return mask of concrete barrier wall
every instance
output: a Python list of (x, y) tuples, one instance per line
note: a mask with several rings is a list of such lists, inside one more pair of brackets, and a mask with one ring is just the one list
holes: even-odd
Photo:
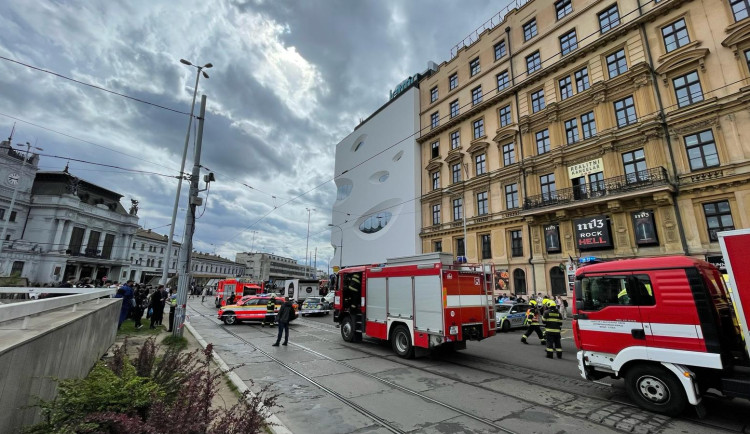
[(26, 319), (26, 324), (23, 319), (0, 323), (0, 433), (17, 433), (23, 427), (37, 422), (40, 415), (39, 408), (31, 407), (39, 398), (50, 400), (56, 396), (57, 383), (54, 379), (82, 378), (88, 374), (96, 362), (114, 342), (122, 299), (100, 299), (71, 307), (46, 312)]

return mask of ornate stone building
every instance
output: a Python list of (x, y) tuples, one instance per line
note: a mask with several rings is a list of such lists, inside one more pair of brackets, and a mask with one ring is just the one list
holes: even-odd
[(422, 247), (425, 252), (441, 250), (467, 255), (469, 262), (491, 262), (508, 277), (501, 291), (526, 294), (533, 291), (567, 294), (564, 266), (571, 258), (595, 257), (604, 259), (682, 254), (719, 261), (717, 231), (750, 226), (750, 142), (742, 139), (750, 122), (750, 5), (747, 0), (684, 1), (680, 0), (640, 1), (535, 0), (509, 12), (499, 24), (482, 32), (474, 43), (463, 46), (431, 76), (420, 82), (422, 168)]

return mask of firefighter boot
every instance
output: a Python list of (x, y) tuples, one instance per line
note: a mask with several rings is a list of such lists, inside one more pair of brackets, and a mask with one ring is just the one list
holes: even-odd
[(562, 359), (562, 352), (560, 351), (557, 352), (557, 357), (558, 359)]
[(526, 339), (526, 336), (522, 336), (521, 341), (523, 344), (527, 344), (528, 346), (528, 343)]
[(543, 338), (540, 342), (541, 345), (546, 345), (546, 340), (544, 339)]
[(547, 358), (552, 359), (553, 359), (553, 354), (551, 352), (547, 352), (546, 355)]

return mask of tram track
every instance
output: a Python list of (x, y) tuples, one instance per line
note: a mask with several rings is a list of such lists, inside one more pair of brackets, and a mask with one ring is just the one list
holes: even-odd
[[(592, 423), (611, 429), (624, 432), (630, 431), (597, 421), (594, 415), (574, 415), (559, 408), (581, 397), (600, 402), (603, 407), (617, 405), (629, 408), (631, 413), (643, 413), (651, 415), (633, 404), (620, 399), (604, 399), (581, 393), (572, 392), (570, 388), (551, 386), (552, 382), (546, 381), (555, 375), (542, 372), (540, 381), (540, 372), (520, 366), (493, 359), (471, 355), (464, 355), (465, 358), (471, 359), (473, 363), (464, 363), (444, 357), (439, 358), (442, 363), (474, 370), (485, 374), (509, 378), (575, 396), (572, 400), (550, 405), (530, 400), (464, 380), (456, 376), (419, 366), (415, 363), (394, 357), (385, 357), (391, 362), (432, 375), (436, 375), (461, 384), (482, 389), (495, 394), (526, 402), (531, 405), (545, 407), (553, 411), (580, 418), (582, 416)], [(458, 408), (397, 384), (390, 380), (367, 372), (345, 362), (337, 360), (303, 345), (291, 343), (302, 350), (340, 365), (394, 388), (442, 406), (472, 419), (488, 425), (499, 431), (511, 433), (511, 431), (491, 421), (477, 416)], [(251, 346), (293, 373), (293, 369), (221, 324), (214, 318), (198, 313), (202, 316), (208, 317), (214, 324), (229, 334)], [(568, 377), (565, 384), (584, 390), (598, 389), (604, 391), (611, 391), (611, 386), (589, 382)], [(298, 324), (319, 331), (339, 335), (339, 329), (335, 327), (326, 327), (314, 321), (298, 320)], [(683, 418), (693, 424), (726, 432), (743, 432), (695, 418)], [(342, 344), (341, 339), (331, 339), (296, 328), (295, 335), (307, 336), (329, 343)], [(659, 421), (652, 432), (658, 432), (666, 427), (673, 419), (666, 416), (654, 415), (655, 421)], [(518, 377), (510, 377), (492, 370), (475, 366), (474, 364), (495, 366), (505, 370), (518, 373)], [(382, 353), (377, 353), (355, 345), (344, 345), (349, 349), (373, 357), (383, 357)], [(364, 338), (363, 343), (374, 345), (382, 345), (381, 341)], [(348, 405), (349, 401), (339, 396), (338, 399)], [(318, 383), (312, 379), (311, 383), (324, 390)], [(262, 333), (272, 336), (276, 334), (264, 332)]]

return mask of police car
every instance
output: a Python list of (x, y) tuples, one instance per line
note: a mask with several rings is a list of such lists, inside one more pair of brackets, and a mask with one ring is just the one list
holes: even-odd
[(501, 304), (496, 304), (495, 311), (497, 330), (505, 332), (515, 328), (521, 328), (525, 327), (524, 321), (526, 316), (526, 312), (531, 306), (527, 304), (515, 303), (505, 303)]

